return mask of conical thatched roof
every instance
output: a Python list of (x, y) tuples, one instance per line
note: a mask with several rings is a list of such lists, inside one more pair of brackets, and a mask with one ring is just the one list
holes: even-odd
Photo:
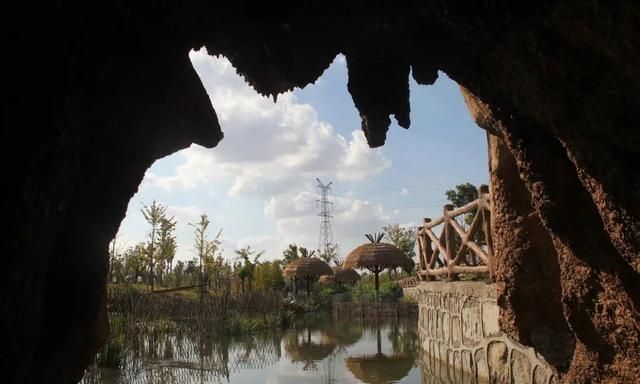
[(360, 279), (360, 275), (354, 270), (350, 268), (335, 267), (333, 268), (334, 274), (332, 275), (324, 275), (319, 278), (319, 283), (323, 284), (327, 284), (335, 282), (338, 283), (352, 283)]
[(297, 258), (283, 269), (283, 275), (286, 277), (315, 277), (325, 275), (333, 275), (333, 271), (329, 265), (321, 259), (314, 257)]
[(334, 269), (333, 281), (340, 283), (349, 283), (354, 282), (360, 279), (360, 275), (354, 270), (350, 268), (338, 267)]
[(342, 267), (349, 268), (365, 268), (382, 266), (387, 267), (394, 268), (402, 266), (406, 264), (406, 258), (402, 251), (392, 244), (386, 243), (366, 243), (354, 249), (346, 258)]
[(373, 384), (394, 383), (407, 376), (413, 365), (415, 359), (409, 357), (395, 356), (388, 357), (382, 354), (359, 357), (348, 357), (345, 363), (350, 372), (359, 380), (365, 383)]

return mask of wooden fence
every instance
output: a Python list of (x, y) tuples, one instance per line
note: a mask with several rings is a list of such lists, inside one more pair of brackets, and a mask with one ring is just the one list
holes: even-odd
[(222, 319), (231, 314), (237, 314), (248, 317), (263, 317), (277, 313), (282, 307), (282, 300), (279, 292), (267, 291), (257, 291), (236, 295), (224, 294), (214, 295), (207, 293), (203, 295), (202, 300), (192, 299), (147, 292), (140, 292), (133, 289), (111, 288), (107, 290), (108, 312), (132, 315), (142, 319), (159, 320), (192, 320), (205, 319), (209, 321), (214, 321)]
[[(483, 185), (478, 188), (478, 199), (464, 206), (455, 209), (453, 205), (445, 205), (442, 216), (436, 219), (425, 218), (422, 226), (418, 228), (417, 235), (419, 254), (419, 265), (418, 276), (421, 281), (426, 281), (445, 278), (449, 281), (458, 279), (460, 274), (470, 274), (487, 273), (492, 281), (494, 272), (492, 260), (493, 254), (493, 246), (491, 230), (491, 204), (488, 186)], [(464, 221), (465, 216), (473, 215), (473, 219), (467, 227)], [(435, 235), (434, 228), (442, 226), (439, 236)], [(407, 286), (416, 281), (406, 281)]]
[(401, 280), (400, 281), (400, 286), (403, 288), (410, 288), (414, 287), (418, 285), (420, 281), (420, 278), (416, 276), (411, 276), (413, 277), (408, 277)]

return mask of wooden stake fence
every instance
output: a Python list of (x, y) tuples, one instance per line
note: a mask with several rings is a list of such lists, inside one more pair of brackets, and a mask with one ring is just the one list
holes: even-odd
[[(419, 254), (419, 266), (418, 275), (421, 281), (427, 281), (445, 277), (448, 281), (457, 280), (459, 274), (466, 274), (489, 273), (489, 277), (493, 281), (493, 246), (491, 230), (491, 206), (488, 186), (483, 185), (478, 188), (478, 199), (464, 206), (457, 208), (449, 204), (444, 206), (442, 216), (434, 220), (425, 217), (423, 225), (418, 228), (417, 235)], [(475, 211), (475, 215), (471, 224), (466, 230), (456, 219)], [(434, 227), (443, 226), (439, 237), (435, 234)], [(479, 230), (483, 233), (483, 241), (479, 241)]]

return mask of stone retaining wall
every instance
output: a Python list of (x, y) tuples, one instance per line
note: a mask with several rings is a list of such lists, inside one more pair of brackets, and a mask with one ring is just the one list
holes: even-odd
[(348, 319), (370, 319), (381, 318), (395, 319), (418, 318), (418, 308), (417, 304), (404, 302), (392, 303), (381, 303), (377, 304), (373, 303), (344, 302), (342, 303), (332, 303), (331, 307), (331, 311), (334, 317)]
[(447, 383), (472, 383), (547, 384), (556, 382), (552, 368), (544, 359), (530, 347), (526, 347), (514, 341), (501, 332), (498, 325), (498, 308), (496, 300), (496, 285), (482, 282), (424, 282), (413, 288), (405, 288), (405, 295), (414, 297), (419, 304), (419, 326), (421, 343), (425, 356), (423, 362), (425, 371), (434, 373), (434, 378), (448, 378), (448, 381), (432, 381)]

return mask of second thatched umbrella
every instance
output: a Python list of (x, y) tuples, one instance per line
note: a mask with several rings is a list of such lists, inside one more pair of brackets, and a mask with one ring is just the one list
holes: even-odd
[(350, 268), (342, 267), (338, 267), (334, 269), (334, 273), (333, 280), (337, 283), (354, 283), (360, 279), (360, 275), (354, 270)]
[(320, 277), (319, 282), (322, 284), (334, 283), (339, 284), (347, 283), (348, 284), (354, 283), (360, 279), (360, 275), (354, 270), (350, 268), (344, 268), (340, 266), (333, 268), (334, 274), (332, 275), (324, 275)]
[(365, 268), (372, 272), (375, 276), (376, 301), (378, 301), (379, 291), (379, 273), (388, 268), (396, 268), (405, 265), (406, 261), (406, 257), (401, 250), (392, 244), (380, 242), (384, 236), (384, 232), (383, 234), (366, 235), (371, 242), (361, 245), (353, 250), (347, 257), (344, 262), (343, 266), (347, 268)]
[(304, 278), (307, 282), (307, 296), (310, 296), (310, 289), (311, 281), (314, 279), (324, 275), (333, 275), (333, 271), (329, 265), (321, 259), (314, 257), (302, 257), (295, 260), (286, 266), (283, 271), (283, 275), (286, 277), (297, 277)]

